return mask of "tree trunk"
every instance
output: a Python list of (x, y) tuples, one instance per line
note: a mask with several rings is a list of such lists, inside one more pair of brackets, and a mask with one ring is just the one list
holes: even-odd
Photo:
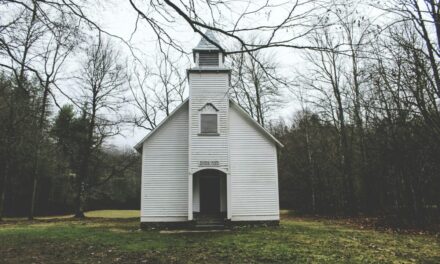
[(337, 65), (334, 51), (331, 55), (332, 62), (332, 66), (334, 79), (332, 84), (333, 88), (334, 95), (337, 103), (337, 115), (339, 120), (340, 132), (339, 136), (340, 140), (340, 159), (342, 171), (342, 175), (344, 184), (344, 201), (346, 208), (344, 209), (352, 215), (356, 210), (356, 202), (354, 194), (354, 186), (351, 173), (351, 160), (349, 151), (348, 146), (348, 140), (343, 106), (341, 93), (338, 80)]
[(28, 217), (29, 220), (33, 220), (34, 216), (35, 206), (36, 194), (38, 181), (38, 177), (40, 162), (41, 147), (42, 143), (42, 139), (44, 132), (44, 122), (46, 114), (47, 104), (49, 91), (48, 80), (46, 80), (46, 86), (44, 87), (44, 91), (42, 101), (42, 107), (38, 124), (36, 136), (37, 136), (36, 141), (36, 146), (34, 159), (34, 163), (32, 173), (32, 189), (29, 214)]
[(4, 171), (2, 175), (2, 186), (0, 192), (1, 190), (0, 197), (0, 222), (3, 218), (4, 214), (4, 206), (6, 190), (7, 182), (7, 176), (6, 178), (8, 171), (7, 173), (8, 168), (7, 164), (5, 164)]
[(311, 192), (312, 212), (315, 213), (316, 211), (316, 203), (315, 188), (314, 184), (315, 178), (315, 171), (312, 158), (312, 153), (310, 147), (309, 129), (308, 124), (308, 118), (310, 118), (306, 116), (305, 119), (305, 129), (306, 149), (308, 161), (309, 173), (310, 173), (309, 178), (308, 176)]
[(78, 182), (76, 198), (76, 208), (74, 217), (77, 218), (81, 218), (79, 219), (85, 218), (83, 204), (84, 196), (83, 198), (84, 192), (84, 182), (80, 179)]
[(33, 220), (34, 218), (35, 201), (36, 197), (37, 182), (37, 178), (35, 174), (33, 177), (32, 185), (32, 189), (31, 200), (30, 209), (29, 213), (28, 220)]

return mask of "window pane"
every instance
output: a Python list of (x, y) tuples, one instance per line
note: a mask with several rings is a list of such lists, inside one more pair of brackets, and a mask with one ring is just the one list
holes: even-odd
[(217, 114), (201, 114), (201, 133), (217, 133)]

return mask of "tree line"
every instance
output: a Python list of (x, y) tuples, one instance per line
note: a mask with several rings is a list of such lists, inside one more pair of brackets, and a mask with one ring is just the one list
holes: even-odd
[(321, 28), (308, 36), (309, 42), (320, 49), (316, 51), (305, 51), (302, 55), (308, 66), (297, 73), (297, 86), (292, 89), (299, 101), (300, 108), (290, 124), (276, 123), (271, 128), (286, 146), (279, 154), (281, 206), (312, 214), (354, 214), (381, 215), (385, 222), (402, 225), (427, 225), (438, 222), (440, 210), (440, 196), (438, 191), (440, 187), (440, 117), (439, 55), (439, 4), (435, 1), (395, 1), (379, 8), (394, 12), (388, 19), (394, 22), (385, 27), (380, 27), (362, 14), (357, 4), (347, 2), (330, 11), (325, 20), (331, 21), (332, 26)]
[[(124, 117), (120, 110), (126, 101), (127, 88), (125, 84), (127, 79), (122, 57), (111, 41), (100, 33), (91, 38), (86, 34), (80, 23), (82, 18), (61, 5), (49, 10), (38, 1), (20, 2), (11, 3), (8, 1), (0, 3), (2, 8), (10, 8), (2, 21), (0, 43), (1, 66), (0, 77), (0, 218), (4, 215), (27, 215), (29, 219), (33, 219), (36, 213), (41, 214), (75, 212), (76, 217), (84, 217), (85, 204), (100, 208), (105, 203), (134, 208), (138, 206), (139, 183), (138, 172), (139, 157), (131, 150), (120, 150), (108, 144), (108, 139), (119, 133)], [(66, 68), (75, 64), (74, 56), (81, 58), (73, 75)], [(72, 93), (67, 93), (60, 85), (71, 86)], [(59, 102), (62, 94), (65, 102)], [(12, 8), (14, 4), (21, 7)]]
[(86, 203), (91, 208), (119, 207), (126, 208), (139, 208), (140, 158), (131, 150), (119, 149), (106, 143), (109, 138), (119, 133), (119, 125), (123, 119), (118, 115), (119, 105), (124, 103), (124, 96), (121, 88), (126, 79), (122, 68), (117, 63), (117, 55), (108, 42), (99, 41), (85, 51), (85, 56), (79, 76), (75, 77), (77, 90), (80, 95), (55, 110), (49, 95), (49, 88), (41, 85), (39, 81), (25, 74), (21, 75), (9, 74), (5, 72), (0, 73), (0, 120), (2, 124), (0, 132), (1, 143), (0, 147), (2, 186), (0, 204), (0, 215), (27, 215), (31, 220), (35, 214), (48, 214), (74, 212), (76, 217), (83, 217)]

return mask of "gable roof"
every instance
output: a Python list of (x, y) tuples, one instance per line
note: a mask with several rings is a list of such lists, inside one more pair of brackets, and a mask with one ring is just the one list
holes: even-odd
[[(257, 122), (240, 106), (236, 102), (231, 99), (229, 99), (230, 103), (237, 108), (238, 112), (244, 117), (249, 120), (250, 123), (258, 130), (266, 136), (273, 141), (280, 147), (284, 147), (284, 145), (271, 134), (268, 130), (263, 127)], [(139, 152), (141, 152), (142, 147), (143, 143), (155, 133), (161, 127), (177, 112), (181, 109), (182, 109), (184, 105), (188, 104), (189, 99), (187, 98), (178, 106), (152, 130), (140, 141), (133, 147)]]
[(155, 134), (157, 130), (161, 127), (177, 112), (181, 109), (182, 109), (184, 105), (188, 103), (189, 99), (187, 98), (179, 105), (165, 118), (152, 130), (140, 141), (133, 147), (139, 152), (141, 151), (143, 143), (154, 134)]

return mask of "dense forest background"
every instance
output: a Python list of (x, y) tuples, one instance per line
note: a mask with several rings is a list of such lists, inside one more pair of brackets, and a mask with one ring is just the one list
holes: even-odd
[[(169, 1), (144, 3), (130, 1), (131, 6), (138, 17), (134, 34), (142, 22), (153, 30), (157, 47), (148, 54), (150, 60), (144, 60), (130, 42), (105, 30), (83, 11), (86, 4), (80, 1), (0, 1), (3, 16), (0, 24), (0, 216), (27, 215), (31, 220), (35, 215), (73, 213), (82, 218), (84, 210), (107, 208), (139, 209), (140, 185), (140, 156), (132, 148), (125, 149), (112, 145), (112, 139), (125, 129), (135, 127), (150, 131), (187, 96), (187, 81), (184, 71), (192, 57), (177, 40), (172, 38), (173, 23), (187, 24), (200, 35), (211, 29), (227, 46), (227, 64), (232, 70), (230, 97), (237, 101), (255, 120), (272, 132), (286, 146), (279, 150), (279, 179), (281, 207), (295, 210), (300, 213), (322, 215), (359, 215), (378, 216), (385, 221), (404, 226), (438, 224), (440, 213), (440, 74), (439, 68), (440, 46), (440, 3), (434, 0), (354, 1), (304, 1), (272, 5), (265, 2), (256, 5), (255, 11), (242, 11), (229, 30), (227, 23), (216, 23), (233, 3), (196, 1), (182, 7)], [(278, 8), (289, 11), (281, 21), (271, 23), (271, 12)], [(257, 20), (269, 24), (240, 26), (248, 17), (265, 18)], [(280, 112), (293, 102), (295, 106), (288, 118), (278, 118)], [(197, 7), (211, 8), (210, 17), (203, 21)], [(295, 63), (286, 67), (279, 58), (289, 56)], [(148, 7), (155, 12), (143, 12)]]
[[(2, 110), (0, 115), (2, 147), (0, 163), (3, 173), (7, 172), (8, 177), (2, 186), (3, 215), (16, 216), (28, 216), (33, 201), (35, 213), (39, 215), (62, 214), (71, 213), (77, 210), (78, 187), (87, 194), (87, 209), (96, 209), (111, 208), (138, 209), (140, 204), (140, 157), (131, 150), (122, 150), (112, 146), (104, 146), (100, 143), (105, 137), (101, 134), (95, 133), (92, 145), (87, 142), (87, 128), (91, 123), (90, 117), (83, 113), (75, 112), (73, 105), (65, 105), (51, 115), (53, 107), (48, 107), (46, 116), (42, 129), (38, 122), (42, 99), (39, 95), (40, 91), (38, 84), (26, 81), (26, 90), (21, 94), (14, 79), (1, 73), (0, 78), (0, 106)], [(92, 150), (88, 157), (90, 174), (86, 180), (78, 180), (89, 146)], [(33, 177), (37, 177), (35, 198), (34, 202), (32, 196), (34, 185)]]

